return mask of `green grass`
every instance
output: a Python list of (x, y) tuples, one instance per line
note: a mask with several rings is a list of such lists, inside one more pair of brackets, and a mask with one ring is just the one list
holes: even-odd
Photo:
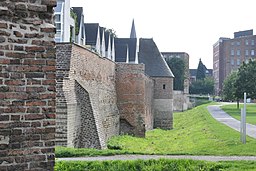
[(68, 162), (66, 161), (56, 162), (55, 167), (55, 171), (94, 171), (148, 171), (170, 171), (168, 170), (177, 171), (218, 171), (220, 170), (225, 171), (229, 170), (230, 171), (243, 171), (256, 170), (256, 162), (244, 161), (220, 162), (211, 162), (192, 160), (178, 160), (162, 159), (157, 160), (145, 160), (123, 161), (92, 161), (94, 162), (82, 161)]
[(55, 154), (57, 158), (66, 157), (72, 157), (89, 156), (106, 156), (122, 154), (129, 154), (129, 153), (123, 150), (113, 150), (109, 149), (103, 150), (92, 149), (84, 148), (74, 148), (62, 147), (58, 146), (56, 147), (55, 148)]
[(174, 113), (174, 129), (168, 130), (155, 129), (146, 133), (146, 138), (139, 138), (126, 135), (114, 137), (108, 141), (108, 148), (119, 149), (121, 150), (104, 150), (82, 149), (78, 149), (56, 148), (56, 157), (65, 157), (65, 153), (68, 154), (68, 157), (73, 156), (98, 155), (127, 154), (174, 154), (207, 155), (256, 155), (256, 140), (248, 137), (245, 145), (240, 142), (240, 133), (215, 120), (209, 113), (206, 108), (210, 104), (205, 104), (187, 111), (178, 113)]
[[(241, 111), (241, 107), (242, 108), (244, 107), (242, 103), (241, 105), (240, 103), (239, 108), (238, 110), (236, 104), (231, 104), (233, 105), (225, 105), (220, 107), (227, 113), (233, 117), (239, 120), (240, 120)], [(246, 122), (252, 124), (256, 125), (256, 104), (247, 104), (246, 109), (247, 107), (246, 114)]]

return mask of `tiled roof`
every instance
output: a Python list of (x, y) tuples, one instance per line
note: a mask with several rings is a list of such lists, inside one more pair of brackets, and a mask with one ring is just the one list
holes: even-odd
[(153, 40), (154, 39), (148, 39), (142, 38), (140, 39), (139, 48), (139, 63), (144, 63), (145, 65), (145, 72), (148, 76), (155, 77), (174, 77), (173, 73), (172, 72), (165, 61), (158, 49), (158, 48)]
[(133, 18), (132, 24), (131, 33), (130, 34), (130, 38), (137, 38), (136, 33), (134, 21), (134, 20)]
[(105, 38), (104, 36), (105, 40), (105, 45), (106, 51), (108, 49), (110, 36), (108, 31), (105, 31)]
[[(117, 44), (124, 45), (128, 46), (129, 52), (129, 62), (133, 62), (135, 61), (136, 53), (137, 39), (135, 38), (115, 38), (115, 48), (119, 46), (116, 46)], [(120, 57), (116, 54), (115, 57), (116, 55), (116, 61), (120, 59), (117, 59)], [(116, 50), (117, 52), (117, 49)]]
[(96, 45), (98, 31), (99, 25), (98, 23), (85, 23), (86, 40), (86, 44), (89, 45)]
[[(103, 38), (102, 40), (103, 34), (106, 34), (103, 32), (105, 32), (105, 28), (104, 27), (100, 27), (100, 41), (102, 44)], [(104, 40), (105, 42), (105, 37)], [(104, 35), (104, 36), (105, 36), (106, 35)]]
[(73, 12), (77, 15), (77, 19), (78, 29), (80, 29), (81, 17), (82, 19), (83, 11), (83, 7), (71, 7), (73, 8)]
[(115, 42), (115, 52), (116, 60), (114, 61), (119, 62), (126, 62), (127, 55), (127, 51), (128, 45), (126, 44), (116, 44)]
[(197, 69), (189, 69), (190, 75), (191, 76), (192, 76), (196, 77), (197, 71)]

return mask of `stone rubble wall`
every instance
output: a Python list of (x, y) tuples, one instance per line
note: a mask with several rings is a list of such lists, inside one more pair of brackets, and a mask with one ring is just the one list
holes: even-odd
[(131, 134), (136, 136), (145, 137), (145, 133), (146, 129), (152, 129), (153, 127), (152, 105), (153, 89), (153, 84), (152, 80), (145, 76), (145, 68), (144, 64), (137, 64), (117, 63), (116, 68), (116, 88), (117, 92), (118, 106), (120, 114), (120, 134)]
[(55, 159), (54, 151), (55, 141), (55, 91), (56, 87), (55, 76), (55, 44), (54, 40), (55, 32), (55, 28), (53, 24), (53, 7), (57, 5), (55, 0), (43, 0), (37, 1), (19, 0), (1, 0), (0, 3), (0, 99), (0, 170), (53, 170)]
[[(111, 137), (119, 134), (119, 114), (117, 106), (117, 102), (115, 86), (115, 63), (108, 59), (99, 57), (97, 54), (81, 46), (68, 44), (57, 44), (57, 54), (59, 53), (65, 55), (65, 53), (61, 52), (61, 49), (68, 49), (64, 46), (69, 46), (71, 49), (70, 53), (67, 53), (66, 60), (70, 60), (68, 73), (62, 84), (62, 95), (58, 101), (66, 101), (66, 109), (60, 118), (65, 118), (64, 115), (68, 118), (66, 122), (60, 122), (59, 130), (68, 137), (64, 138), (67, 146), (76, 147), (101, 148), (106, 148), (106, 141)], [(57, 123), (58, 119), (58, 111), (57, 114)], [(84, 96), (80, 95), (84, 93)]]
[[(71, 56), (71, 52), (72, 48), (71, 44), (57, 44), (56, 47), (56, 62), (57, 60), (56, 67), (56, 92), (57, 90), (56, 97), (56, 114), (57, 112), (56, 119), (56, 145), (59, 146), (67, 146), (67, 125), (68, 117), (67, 113), (68, 113), (67, 101), (73, 101), (69, 98), (75, 98), (75, 96), (70, 93), (69, 92), (74, 89), (74, 83), (70, 82), (69, 79), (70, 66)], [(74, 104), (68, 104), (71, 105), (76, 105)], [(73, 108), (68, 108), (71, 109)]]
[(79, 45), (67, 43), (57, 44), (57, 112), (56, 121), (57, 125), (56, 138), (56, 144), (65, 146), (74, 147), (98, 148), (99, 149), (106, 148), (106, 141), (113, 136), (121, 134), (129, 134), (141, 137), (145, 137), (145, 132), (154, 128), (171, 129), (173, 120), (172, 116), (173, 106), (173, 78), (157, 77), (148, 77), (145, 73), (145, 64), (115, 63), (108, 59), (100, 57), (99, 55)]

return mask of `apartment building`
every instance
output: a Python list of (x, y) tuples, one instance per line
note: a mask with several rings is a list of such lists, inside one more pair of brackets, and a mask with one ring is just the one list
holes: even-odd
[(223, 83), (226, 77), (233, 71), (238, 69), (243, 62), (247, 62), (251, 59), (255, 59), (256, 55), (256, 44), (255, 46), (256, 40), (256, 35), (253, 35), (253, 31), (252, 29), (250, 30), (240, 31), (234, 33), (234, 38), (227, 38), (221, 37), (213, 46), (213, 74), (215, 85), (215, 93), (216, 95), (220, 95), (222, 91), (223, 85)]

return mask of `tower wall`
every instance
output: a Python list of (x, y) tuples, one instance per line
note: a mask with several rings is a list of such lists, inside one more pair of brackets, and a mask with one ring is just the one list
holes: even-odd
[(152, 78), (154, 82), (154, 98), (153, 102), (154, 120), (154, 128), (168, 129), (172, 129), (173, 127), (173, 78), (165, 77), (152, 77)]
[(54, 154), (55, 138), (55, 89), (56, 85), (55, 80), (55, 41), (54, 43), (55, 28), (53, 24), (53, 7), (57, 5), (55, 0), (30, 1), (26, 0), (19, 1), (15, 0), (2, 0), (0, 3), (0, 66), (1, 70), (0, 77), (0, 170), (53, 170), (55, 158)]

